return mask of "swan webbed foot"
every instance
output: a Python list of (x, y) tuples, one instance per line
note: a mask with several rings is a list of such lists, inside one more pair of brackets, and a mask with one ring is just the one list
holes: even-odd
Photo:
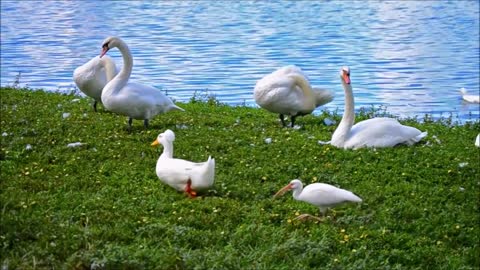
[(284, 115), (283, 114), (279, 114), (279, 117), (282, 123), (282, 126), (285, 127), (286, 127), (286, 124), (284, 119)]
[(292, 115), (291, 118), (291, 126), (293, 129), (295, 121), (295, 120), (297, 116)]
[(308, 214), (304, 214), (300, 215), (293, 220), (297, 220), (304, 221), (310, 219), (315, 220), (321, 222), (323, 222), (323, 218), (318, 217)]
[(128, 131), (131, 131), (132, 127), (133, 119), (130, 117), (129, 116), (128, 123)]
[(144, 125), (145, 129), (147, 129), (149, 125), (149, 120), (148, 119), (144, 119)]

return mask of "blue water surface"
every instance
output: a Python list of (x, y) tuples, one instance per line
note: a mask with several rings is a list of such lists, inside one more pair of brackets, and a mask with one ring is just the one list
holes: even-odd
[[(256, 106), (252, 94), (256, 80), (284, 65), (294, 64), (299, 66), (307, 73), (314, 87), (331, 89), (336, 92), (336, 99), (322, 108), (343, 113), (344, 97), (338, 74), (341, 66), (350, 65), (356, 107), (385, 106), (388, 112), (403, 118), (430, 114), (435, 118), (451, 116), (463, 122), (479, 119), (479, 105), (464, 103), (459, 94), (459, 88), (464, 87), (472, 94), (479, 93), (479, 1), (186, 1), (1, 1), (1, 86), (11, 85), (20, 71), (20, 84), (35, 88), (68, 91), (74, 88), (72, 77), (73, 70), (100, 53), (102, 40), (111, 35), (119, 36), (128, 43), (134, 57), (132, 80), (160, 88), (179, 101), (188, 101), (195, 92), (214, 95), (222, 102), (234, 105), (244, 104)], [(121, 66), (122, 60), (117, 49), (108, 52)]]

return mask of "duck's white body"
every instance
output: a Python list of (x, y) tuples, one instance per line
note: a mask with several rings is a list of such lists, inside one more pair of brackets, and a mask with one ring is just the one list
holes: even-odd
[(159, 158), (156, 165), (156, 173), (160, 180), (179, 191), (185, 191), (190, 195), (195, 196), (195, 191), (199, 191), (207, 189), (213, 186), (215, 173), (215, 160), (209, 156), (207, 162), (193, 162), (181, 159), (173, 158), (173, 142), (175, 138), (173, 131), (167, 129), (165, 132), (160, 134), (152, 145), (158, 144), (162, 144), (164, 148), (163, 152)]
[(103, 42), (103, 46), (102, 56), (110, 49), (115, 47), (119, 49), (123, 58), (123, 68), (104, 88), (101, 97), (102, 102), (107, 110), (123, 115), (127, 115), (130, 119), (129, 123), (131, 124), (131, 119), (145, 120), (148, 125), (148, 120), (159, 114), (174, 110), (179, 110), (183, 111), (183, 109), (177, 106), (164, 94), (160, 90), (153, 87), (129, 81), (133, 65), (133, 58), (127, 45), (121, 39), (114, 37), (109, 37)]
[(77, 67), (74, 71), (73, 75), (73, 79), (78, 88), (86, 95), (94, 99), (94, 108), (96, 111), (96, 102), (101, 102), (101, 97), (102, 91), (106, 84), (113, 79), (118, 72), (115, 63), (111, 57), (107, 56), (101, 57), (97, 56), (81, 66)]
[(476, 147), (480, 147), (480, 134), (478, 134), (475, 140), (475, 145)]
[(280, 114), (280, 118), (283, 124), (283, 115), (291, 115), (293, 124), (295, 117), (312, 113), (316, 108), (333, 100), (333, 92), (326, 90), (312, 88), (307, 77), (299, 67), (293, 65), (289, 65), (281, 68), (265, 76), (256, 83), (254, 90), (254, 99), (259, 106), (271, 112)]
[(281, 189), (275, 196), (279, 196), (289, 190), (293, 190), (293, 198), (300, 201), (303, 201), (318, 207), (321, 213), (325, 214), (328, 209), (340, 204), (347, 202), (362, 202), (362, 199), (350, 191), (333, 186), (328, 184), (322, 183), (315, 183), (308, 185), (303, 188), (303, 185), (301, 181), (297, 179), (291, 181), (288, 185)]
[(478, 95), (471, 95), (467, 94), (467, 93), (466, 89), (462, 87), (460, 90), (462, 97), (463, 100), (470, 103), (480, 103), (480, 96)]
[(339, 125), (332, 136), (331, 144), (337, 147), (347, 149), (356, 149), (364, 147), (376, 147), (380, 148), (387, 147), (391, 147), (402, 144), (412, 145), (426, 136), (428, 132), (422, 132), (416, 128), (400, 124), (396, 119), (383, 117), (370, 119), (362, 121), (354, 125), (355, 116), (354, 107), (354, 101), (349, 74), (350, 72), (348, 67), (344, 67), (341, 71), (341, 79), (345, 92), (345, 110), (341, 121)]

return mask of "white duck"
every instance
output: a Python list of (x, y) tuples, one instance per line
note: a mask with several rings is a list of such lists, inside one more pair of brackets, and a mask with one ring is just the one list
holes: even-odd
[(97, 109), (97, 102), (101, 102), (101, 98), (102, 90), (108, 82), (112, 80), (118, 72), (114, 60), (108, 56), (101, 57), (97, 56), (81, 66), (77, 67), (74, 71), (73, 75), (73, 79), (78, 88), (86, 95), (94, 99), (93, 107), (95, 112)]
[[(303, 189), (303, 184), (299, 179), (294, 179), (287, 185), (278, 191), (274, 196), (274, 198), (278, 197), (284, 194), (289, 190), (293, 190), (293, 198), (296, 200), (303, 201), (318, 207), (322, 216), (324, 216), (328, 209), (345, 202), (362, 202), (362, 199), (351, 192), (325, 183), (315, 183), (308, 185)], [(303, 214), (296, 218), (297, 219), (313, 218), (321, 221), (321, 219), (308, 214)]]
[(391, 147), (402, 144), (412, 145), (426, 136), (428, 132), (422, 132), (416, 128), (400, 124), (396, 119), (383, 117), (374, 118), (362, 121), (354, 125), (355, 116), (354, 107), (354, 100), (350, 78), (350, 69), (347, 67), (343, 67), (340, 72), (340, 77), (345, 93), (345, 107), (343, 116), (341, 121), (334, 133), (331, 140), (331, 144), (337, 147), (347, 149), (357, 149), (363, 147)]
[(312, 113), (316, 108), (333, 100), (333, 92), (322, 89), (312, 88), (307, 77), (300, 68), (294, 65), (291, 65), (283, 67), (264, 77), (257, 82), (254, 89), (254, 99), (259, 106), (273, 113), (278, 113), (283, 126), (286, 127), (284, 115), (291, 115), (291, 125), (293, 128), (296, 116), (302, 116)]
[(474, 143), (476, 147), (480, 147), (480, 133), (479, 133), (476, 138), (475, 141), (475, 143)]
[(206, 162), (197, 163), (180, 159), (173, 158), (173, 142), (175, 139), (175, 133), (169, 129), (158, 135), (157, 139), (152, 144), (152, 146), (162, 144), (164, 148), (163, 152), (159, 158), (156, 165), (156, 173), (160, 180), (177, 190), (186, 192), (189, 196), (194, 197), (196, 196), (196, 191), (207, 189), (214, 185), (215, 167), (215, 160), (209, 156)]
[(462, 87), (460, 90), (462, 97), (463, 100), (470, 103), (480, 103), (480, 96), (478, 95), (471, 95), (467, 94), (467, 93), (466, 89)]
[(174, 110), (185, 111), (177, 106), (165, 95), (158, 89), (153, 87), (129, 81), (133, 65), (133, 59), (127, 44), (119, 38), (115, 37), (109, 37), (103, 41), (101, 57), (105, 55), (107, 51), (115, 47), (119, 49), (123, 58), (123, 67), (119, 73), (104, 87), (101, 97), (102, 103), (106, 109), (115, 113), (128, 116), (129, 118), (129, 127), (131, 129), (132, 119), (144, 120), (145, 127), (148, 127), (148, 121), (156, 115)]

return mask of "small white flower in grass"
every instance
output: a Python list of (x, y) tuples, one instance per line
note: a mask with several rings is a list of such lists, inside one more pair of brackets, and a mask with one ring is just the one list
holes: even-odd
[(333, 120), (329, 118), (325, 118), (324, 120), (324, 124), (327, 126), (330, 126), (336, 124), (336, 121)]
[(29, 144), (27, 144), (25, 149), (28, 150), (32, 150), (32, 146)]
[(73, 103), (78, 102), (81, 100), (77, 98), (70, 101)]
[(272, 139), (271, 138), (267, 138), (264, 140), (266, 144), (268, 144), (272, 143)]
[(70, 148), (82, 146), (84, 144), (80, 142), (76, 142), (74, 143), (70, 143), (66, 146)]
[(3, 138), (4, 137), (8, 136), (8, 133), (4, 132), (2, 134)]
[(17, 110), (17, 105), (12, 105), (12, 110), (15, 111)]
[(83, 117), (86, 118), (87, 117), (87, 113), (83, 113)]
[(470, 163), (466, 162), (461, 162), (463, 163), (459, 163), (459, 167), (462, 168), (468, 165)]
[(176, 127), (178, 129), (186, 129), (189, 127), (187, 125), (183, 124), (177, 124)]
[(295, 130), (298, 130), (302, 128), (300, 127), (302, 126), (296, 125), (292, 128)]
[(465, 192), (465, 188), (461, 187), (459, 187), (459, 191), (463, 192), (464, 190)]
[(57, 107), (60, 108), (62, 107), (62, 104), (57, 104)]
[(71, 114), (69, 113), (63, 113), (62, 115), (63, 119), (65, 119), (69, 117), (70, 117)]
[(441, 142), (436, 135), (433, 135), (432, 138), (436, 140), (435, 141), (439, 144), (441, 144)]

